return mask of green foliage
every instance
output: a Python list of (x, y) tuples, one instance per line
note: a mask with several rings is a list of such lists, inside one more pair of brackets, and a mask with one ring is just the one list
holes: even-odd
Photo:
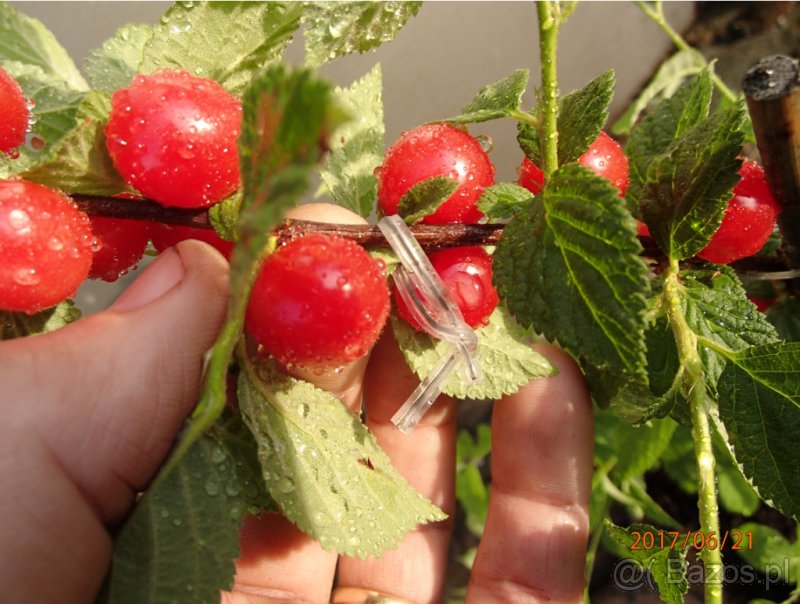
[(478, 208), (489, 217), (490, 222), (510, 219), (533, 201), (533, 194), (523, 187), (512, 183), (500, 183), (485, 189), (478, 200)]
[[(608, 108), (612, 98), (615, 85), (614, 71), (609, 70), (588, 83), (585, 87), (559, 98), (558, 103), (558, 157), (559, 165), (576, 161), (588, 148), (597, 137), (608, 119)], [(530, 160), (539, 165), (543, 164), (541, 153), (542, 146), (537, 128), (530, 123), (520, 122), (518, 126), (518, 142)]]
[(230, 241), (235, 241), (238, 236), (238, 231), (237, 231), (239, 216), (243, 199), (243, 192), (240, 190), (230, 197), (216, 204), (209, 208), (208, 213), (210, 222), (218, 234), (223, 238)]
[(113, 37), (104, 42), (101, 49), (94, 50), (86, 59), (84, 65), (89, 81), (93, 88), (112, 95), (115, 90), (128, 86), (143, 62), (145, 46), (149, 43), (153, 36), (153, 28), (146, 24), (129, 25), (120, 28)]
[(484, 87), (476, 95), (461, 111), (459, 115), (443, 120), (450, 123), (477, 123), (505, 117), (513, 116), (514, 112), (519, 110), (529, 77), (529, 71), (525, 69), (519, 69), (508, 76), (499, 81)]
[[(142, 73), (150, 73), (162, 68), (178, 68), (190, 71), (196, 75), (216, 80), (232, 93), (240, 94), (247, 88), (254, 77), (279, 58), (300, 23), (302, 7), (299, 3), (269, 2), (179, 2), (169, 9), (153, 29), (152, 37), (144, 47), (143, 59), (138, 71)], [(214, 49), (214, 52), (198, 52), (198, 49)]]
[(356, 413), (350, 412), (336, 397), (305, 382), (286, 376), (275, 367), (266, 363), (257, 367), (248, 359), (239, 382), (239, 406), (256, 439), (265, 485), (285, 516), (306, 533), (319, 540), (322, 546), (348, 556), (379, 556), (384, 550), (393, 548), (405, 534), (420, 524), (441, 520), (447, 517), (431, 503), (413, 490), (394, 468)]
[(482, 536), (488, 512), (489, 500), (489, 489), (481, 474), (481, 469), (486, 463), (487, 458), (491, 451), (491, 428), (487, 425), (482, 423), (477, 426), (475, 438), (466, 430), (462, 430), (458, 436), (456, 448), (456, 456), (457, 462), (455, 491), (456, 499), (463, 507), (465, 514), (465, 523), (468, 530), (476, 537)]
[[(511, 394), (535, 378), (552, 375), (556, 372), (545, 358), (532, 349), (529, 335), (503, 310), (499, 308), (492, 313), (488, 324), (475, 330), (478, 338), (477, 360), (483, 371), (483, 380), (476, 384), (468, 386), (464, 385), (458, 372), (452, 375), (444, 388), (445, 393), (459, 399), (497, 399), (506, 394)], [(422, 379), (430, 373), (449, 350), (449, 344), (441, 340), (435, 340), (425, 333), (417, 331), (401, 319), (393, 317), (391, 321), (395, 336), (409, 366)]]
[(785, 298), (775, 304), (766, 311), (766, 317), (775, 328), (782, 340), (789, 341), (800, 341), (800, 302), (794, 298)]
[(771, 570), (780, 573), (780, 579), (790, 584), (797, 584), (800, 576), (800, 554), (797, 543), (791, 543), (780, 533), (771, 527), (753, 522), (747, 522), (735, 528), (736, 534), (741, 535), (740, 549), (736, 551), (745, 561), (763, 573)]
[(342, 110), (350, 117), (331, 135), (331, 149), (326, 158), (320, 177), (336, 203), (365, 217), (369, 216), (374, 208), (377, 191), (377, 180), (374, 170), (382, 164), (384, 147), (384, 133), (382, 91), (382, 75), (380, 65), (376, 64), (370, 72), (347, 88), (335, 88), (334, 95)]
[(519, 322), (557, 341), (580, 360), (583, 365), (604, 369), (603, 376), (595, 375), (598, 381), (590, 384), (595, 395), (608, 389), (607, 383), (643, 382), (645, 365), (643, 323), (648, 285), (645, 266), (639, 255), (641, 249), (635, 234), (635, 225), (614, 188), (582, 166), (572, 164), (560, 168), (553, 176), (544, 192), (509, 223), (494, 255), (494, 280), (502, 299)]
[(415, 1), (364, 2), (358, 1), (343, 1), (339, 2), (303, 2), (306, 43), (306, 66), (317, 67), (338, 57), (356, 52), (363, 53), (378, 47), (382, 43), (393, 40), (411, 16), (416, 15), (422, 3)]
[(20, 312), (0, 311), (0, 341), (33, 335), (46, 333), (54, 331), (80, 318), (81, 312), (72, 301), (67, 300), (51, 308), (32, 315)]
[(398, 215), (404, 218), (405, 222), (410, 225), (420, 222), (425, 217), (434, 213), (444, 202), (448, 200), (460, 185), (456, 179), (442, 175), (425, 179), (413, 185), (401, 198), (398, 207)]

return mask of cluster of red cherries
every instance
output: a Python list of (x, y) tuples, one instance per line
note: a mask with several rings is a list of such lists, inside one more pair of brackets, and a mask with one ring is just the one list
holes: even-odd
[[(116, 91), (105, 132), (108, 151), (116, 169), (132, 189), (119, 196), (150, 198), (166, 206), (190, 208), (210, 207), (235, 193), (240, 186), (237, 146), (242, 111), (240, 102), (215, 82), (180, 70), (165, 70), (135, 77), (129, 87)], [(310, 234), (286, 243), (268, 257), (254, 283), (246, 318), (246, 332), (283, 366), (336, 367), (365, 355), (381, 333), (389, 311), (389, 291), (381, 264), (354, 242), (338, 237)], [(229, 257), (233, 243), (221, 239), (214, 231), (124, 219), (86, 216), (62, 193), (25, 180), (0, 180), (0, 309), (35, 314), (72, 296), (86, 277), (113, 281), (140, 261), (150, 241), (159, 252), (185, 239), (203, 239)], [(402, 197), (414, 184), (439, 175), (457, 180), (455, 192), (422, 222), (427, 224), (476, 223), (484, 218), (476, 203), (484, 190), (495, 183), (495, 169), (480, 141), (460, 128), (444, 124), (428, 124), (404, 133), (387, 151), (379, 173), (378, 206), (383, 215), (396, 214)], [(762, 168), (745, 160), (722, 226), (699, 256), (722, 265), (759, 251), (772, 232), (778, 208), (766, 185)], [(428, 256), (469, 325), (475, 328), (486, 324), (499, 299), (492, 283), (492, 257), (480, 246), (445, 248)], [(0, 68), (0, 151), (12, 155), (24, 144), (29, 127), (29, 105), (18, 83)], [(618, 143), (603, 132), (578, 160), (625, 194), (629, 182), (627, 159)], [(519, 183), (536, 195), (543, 188), (543, 172), (526, 157), (519, 168)], [(416, 329), (422, 329), (396, 292), (397, 313)]]

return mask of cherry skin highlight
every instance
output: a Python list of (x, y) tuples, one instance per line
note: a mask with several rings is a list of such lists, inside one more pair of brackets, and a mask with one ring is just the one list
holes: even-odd
[(10, 76), (6, 71), (0, 68), (0, 152), (8, 154), (14, 154), (15, 150), (24, 143), (29, 124), (30, 111), (23, 91), (15, 79)]
[(278, 249), (266, 259), (254, 283), (246, 313), (245, 329), (252, 339), (286, 368), (296, 367), (322, 369), (339, 367), (367, 354), (383, 329), (389, 311), (389, 293), (385, 278), (375, 260), (356, 243), (339, 237), (310, 234), (291, 241)]
[(448, 176), (458, 181), (458, 188), (435, 212), (421, 220), (426, 224), (464, 223), (469, 224), (478, 222), (484, 216), (475, 205), (484, 189), (494, 184), (495, 169), (479, 141), (464, 131), (447, 124), (429, 124), (407, 131), (387, 150), (379, 176), (378, 198), (380, 209), (384, 215), (396, 214), (403, 195), (413, 186), (421, 181), (437, 176)]

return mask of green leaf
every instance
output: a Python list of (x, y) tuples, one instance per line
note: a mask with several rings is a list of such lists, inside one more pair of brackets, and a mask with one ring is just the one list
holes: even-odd
[(513, 183), (502, 183), (486, 188), (482, 193), (477, 203), (479, 209), (488, 216), (490, 221), (506, 220), (511, 218), (532, 202), (534, 195), (525, 188)]
[(729, 512), (749, 516), (757, 511), (761, 502), (760, 498), (735, 465), (722, 465), (718, 463), (716, 471), (717, 481), (717, 487), (721, 504)]
[(88, 86), (67, 52), (58, 42), (51, 32), (38, 20), (21, 13), (9, 3), (3, 1), (0, 5), (0, 63), (16, 62), (41, 69), (44, 74), (63, 83), (64, 87), (77, 91), (85, 91)]
[(103, 94), (93, 90), (88, 93), (78, 110), (79, 121), (77, 127), (70, 131), (60, 142), (51, 160), (35, 167), (22, 174), (25, 179), (72, 193), (111, 196), (131, 189), (116, 170), (107, 150), (104, 129), (105, 122), (109, 107), (109, 98)]
[[(612, 98), (615, 85), (615, 77), (612, 69), (600, 75), (581, 89), (574, 91), (559, 99), (557, 125), (559, 138), (558, 143), (558, 154), (559, 166), (576, 161), (584, 153), (597, 137), (608, 119), (608, 109)], [(521, 121), (518, 125), (518, 142), (530, 160), (541, 166), (541, 147), (536, 127)]]
[(739, 158), (743, 141), (742, 125), (746, 114), (742, 101), (727, 110), (718, 112), (687, 131), (649, 166), (646, 179), (639, 193), (638, 203), (642, 218), (647, 224), (654, 239), (670, 258), (680, 260), (693, 256), (702, 250), (719, 227), (731, 196), (731, 190), (740, 178), (737, 172), (741, 162)]
[(407, 224), (412, 225), (420, 221), (424, 218), (436, 212), (441, 205), (451, 197), (459, 185), (457, 180), (448, 176), (440, 175), (431, 177), (416, 183), (404, 194), (400, 200), (397, 213), (403, 218)]
[(382, 74), (380, 65), (376, 64), (370, 72), (347, 88), (336, 88), (334, 94), (342, 109), (352, 118), (337, 129), (331, 137), (331, 149), (321, 173), (322, 180), (337, 203), (365, 217), (371, 215), (377, 194), (377, 179), (374, 173), (383, 160), (384, 150), (384, 130), (382, 94)]
[(800, 341), (800, 301), (793, 298), (785, 298), (769, 308), (766, 312), (766, 317), (776, 329), (781, 339), (788, 341)]
[(312, 537), (319, 540), (323, 548), (335, 550), (341, 554), (363, 558), (380, 555), (384, 550), (393, 548), (404, 535), (421, 524), (444, 519), (446, 515), (414, 490), (393, 467), (357, 414), (349, 411), (338, 399), (308, 383), (283, 375), (274, 365), (266, 364), (256, 367), (248, 360), (239, 380), (239, 405), (257, 442), (266, 487), (287, 518)]
[(409, 19), (417, 14), (422, 3), (415, 1), (366, 2), (359, 1), (341, 1), (337, 2), (303, 2), (306, 43), (306, 66), (317, 67), (338, 57), (355, 52), (363, 53), (376, 48), (385, 42), (393, 40)]
[(686, 131), (696, 126), (708, 117), (713, 88), (709, 71), (704, 69), (700, 74), (683, 84), (673, 96), (660, 102), (631, 132), (625, 151), (629, 158), (631, 182), (625, 198), (638, 205), (640, 191), (647, 181), (648, 171), (654, 159), (668, 150), (675, 140), (681, 138)]
[(81, 312), (70, 299), (55, 306), (33, 315), (20, 312), (0, 311), (0, 341), (33, 335), (47, 333), (59, 329), (81, 317)]
[(93, 88), (111, 94), (119, 88), (127, 87), (133, 78), (140, 70), (144, 57), (144, 47), (153, 37), (153, 28), (147, 24), (129, 24), (120, 28), (113, 37), (105, 41), (101, 49), (94, 50), (86, 59), (84, 65), (89, 81)]
[(728, 362), (718, 382), (719, 408), (720, 416), (726, 428), (735, 457), (761, 497), (768, 503), (795, 519), (800, 518), (800, 451), (797, 446), (796, 437), (800, 430), (800, 343), (781, 343), (750, 347), (737, 353), (725, 352)]
[(483, 534), (488, 511), (489, 497), (489, 492), (477, 466), (471, 464), (462, 468), (456, 473), (455, 496), (466, 512), (465, 525), (472, 535), (479, 537)]
[(529, 71), (525, 69), (519, 69), (499, 81), (482, 88), (470, 102), (462, 109), (460, 114), (442, 121), (452, 123), (477, 123), (510, 116), (513, 111), (519, 110), (529, 77)]
[(624, 135), (629, 133), (641, 114), (645, 111), (649, 104), (656, 100), (670, 97), (686, 79), (701, 72), (706, 65), (705, 59), (694, 49), (685, 49), (677, 52), (661, 64), (656, 73), (644, 89), (612, 127), (612, 133), (616, 135)]
[(641, 535), (649, 532), (656, 538), (660, 530), (652, 526), (641, 524), (634, 524), (626, 528), (618, 527), (606, 519), (605, 524), (606, 533), (625, 553), (626, 558), (639, 564), (642, 568), (650, 572), (657, 585), (662, 601), (668, 604), (683, 604), (685, 596), (689, 588), (689, 584), (685, 576), (686, 570), (685, 551), (679, 548), (659, 548), (659, 539), (655, 539), (656, 544), (655, 548), (645, 548), (639, 542), (639, 549), (632, 549), (637, 537), (634, 533)]
[(218, 234), (223, 238), (230, 241), (235, 241), (237, 237), (237, 229), (243, 197), (243, 193), (240, 189), (230, 197), (210, 207), (208, 213), (210, 222)]
[(239, 527), (245, 508), (237, 461), (225, 444), (208, 435), (202, 435), (182, 458), (167, 466), (140, 501), (115, 539), (111, 567), (99, 602), (106, 604), (166, 604), (174, 602), (204, 604), (218, 601), (220, 590), (232, 588), (235, 562), (239, 552)]
[[(620, 383), (628, 381), (645, 382), (644, 319), (645, 297), (648, 292), (647, 269), (639, 254), (641, 249), (635, 231), (635, 222), (627, 211), (615, 188), (580, 165), (568, 164), (554, 173), (547, 188), (537, 199), (542, 202), (530, 204), (507, 225), (493, 259), (494, 280), (501, 297), (517, 320), (560, 344), (590, 367), (594, 378), (602, 374)], [(611, 386), (594, 381), (610, 392)]]
[[(174, 4), (153, 29), (153, 37), (145, 46), (141, 72), (150, 73), (160, 68), (178, 68), (190, 71), (196, 75), (216, 80), (232, 93), (241, 94), (259, 72), (279, 58), (300, 24), (302, 6), (298, 3), (272, 2), (188, 2)], [(214, 49), (200, 53), (199, 49)]]
[(797, 545), (789, 542), (780, 532), (769, 526), (748, 521), (731, 531), (731, 537), (735, 536), (741, 540), (737, 552), (746, 562), (761, 572), (765, 574), (771, 569), (775, 572), (781, 573), (779, 578), (789, 584), (796, 584), (800, 575), (800, 558)]
[(677, 425), (672, 419), (651, 419), (647, 424), (637, 427), (621, 424), (618, 430), (616, 441), (618, 462), (613, 472), (622, 482), (641, 475), (656, 466), (665, 450), (669, 447), (672, 437)]
[[(539, 377), (554, 375), (555, 370), (546, 359), (531, 348), (529, 337), (503, 309), (499, 308), (492, 313), (488, 324), (475, 330), (478, 337), (477, 360), (483, 370), (483, 381), (470, 386), (463, 386), (459, 372), (451, 376), (444, 388), (444, 393), (459, 399), (495, 399), (518, 391), (520, 387)], [(448, 353), (450, 345), (443, 341), (433, 339), (426, 333), (417, 331), (401, 319), (392, 316), (392, 325), (396, 339), (410, 368), (422, 379), (437, 366), (443, 356)]]
[(76, 115), (85, 93), (71, 89), (61, 78), (44, 72), (40, 67), (13, 62), (6, 62), (1, 65), (9, 74), (17, 80), (28, 98), (32, 99), (34, 106), (31, 112), (35, 122), (26, 138), (27, 143), (19, 149), (20, 156), (16, 159), (11, 159), (4, 155), (0, 155), (0, 177), (21, 173), (33, 166), (47, 161), (52, 157), (60, 142), (76, 126)]

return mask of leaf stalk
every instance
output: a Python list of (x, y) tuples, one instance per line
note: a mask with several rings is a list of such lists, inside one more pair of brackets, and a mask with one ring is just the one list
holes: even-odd
[(557, 38), (561, 22), (553, 11), (554, 7), (552, 3), (545, 0), (538, 0), (537, 5), (539, 36), (541, 76), (539, 137), (542, 145), (541, 151), (543, 162), (542, 168), (545, 182), (558, 167), (558, 137), (557, 124), (558, 106), (557, 69)]

